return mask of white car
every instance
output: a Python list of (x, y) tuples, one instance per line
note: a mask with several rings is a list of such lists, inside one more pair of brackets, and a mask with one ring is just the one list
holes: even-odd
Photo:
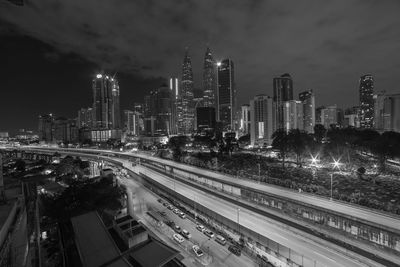
[(210, 238), (213, 238), (214, 237), (214, 233), (212, 231), (208, 230), (204, 230), (203, 233)]
[(186, 230), (184, 228), (181, 232), (181, 235), (188, 239), (191, 238), (191, 234)]
[(173, 236), (174, 240), (178, 242), (178, 243), (182, 243), (184, 240), (184, 238), (179, 234), (173, 234)]
[(196, 256), (200, 257), (204, 255), (203, 251), (201, 249), (198, 245), (194, 245), (192, 248), (196, 255)]
[(197, 224), (196, 229), (197, 229), (201, 232), (202, 232), (206, 229), (205, 228), (203, 225)]

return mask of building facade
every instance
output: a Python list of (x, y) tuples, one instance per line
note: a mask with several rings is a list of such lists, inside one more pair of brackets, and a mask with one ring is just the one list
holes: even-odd
[(195, 113), (193, 101), (194, 93), (194, 86), (192, 66), (191, 59), (188, 53), (188, 49), (186, 49), (182, 67), (181, 93), (180, 98), (178, 102), (180, 106), (181, 112), (181, 117), (178, 121), (178, 132), (182, 134), (191, 134), (194, 129), (194, 119)]
[(203, 93), (204, 107), (216, 107), (215, 94), (216, 85), (215, 76), (215, 65), (213, 57), (210, 49), (207, 46), (207, 48), (204, 59), (203, 81)]
[(316, 120), (315, 107), (315, 96), (313, 92), (313, 90), (306, 90), (308, 91), (301, 92), (299, 95), (299, 99), (302, 103), (303, 107), (303, 118), (304, 130), (308, 133), (314, 133), (314, 127), (316, 123), (315, 118)]
[(289, 74), (286, 73), (273, 79), (273, 100), (275, 103), (275, 117), (276, 129), (285, 129), (284, 120), (284, 102), (288, 101), (293, 100), (293, 80)]
[(251, 117), (251, 112), (250, 105), (246, 104), (245, 104), (241, 106), (240, 115), (240, 128), (239, 128), (241, 136), (242, 135), (246, 135), (250, 133)]
[(93, 108), (89, 108), (91, 107), (87, 108), (81, 108), (78, 112), (77, 124), (78, 128), (92, 128), (93, 126)]
[(118, 82), (115, 78), (104, 74), (97, 74), (93, 80), (93, 127), (97, 129), (121, 129), (120, 99), (120, 94)]
[(250, 101), (250, 121), (251, 119), (250, 128), (250, 144), (253, 146), (257, 146), (272, 145), (272, 135), (274, 131), (274, 115), (273, 100), (271, 97), (264, 95), (259, 95)]
[(234, 78), (234, 65), (232, 60), (228, 59), (225, 59), (217, 64), (217, 83), (218, 101), (217, 116), (217, 120), (221, 122), (223, 131), (235, 131), (236, 99), (236, 92)]
[(294, 100), (290, 100), (292, 101), (285, 101), (283, 107), (284, 129), (288, 132), (293, 129), (295, 129), (304, 130), (304, 126), (303, 103), (300, 101)]
[(374, 112), (374, 101), (373, 97), (374, 85), (374, 80), (372, 76), (373, 75), (366, 75), (360, 76), (359, 85), (360, 110), (360, 124), (361, 128), (372, 128), (373, 126)]
[(321, 124), (327, 129), (331, 128), (331, 126), (336, 126), (337, 124), (337, 106), (335, 105), (331, 105), (333, 106), (328, 106), (325, 108), (321, 110)]
[(196, 121), (197, 125), (196, 126), (197, 130), (210, 129), (214, 130), (216, 126), (216, 115), (215, 108), (213, 107), (197, 107), (196, 110)]

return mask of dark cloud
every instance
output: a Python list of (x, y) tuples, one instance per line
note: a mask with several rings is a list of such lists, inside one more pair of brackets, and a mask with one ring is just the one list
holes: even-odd
[[(24, 8), (1, 2), (0, 19), (20, 34), (28, 35), (52, 46), (59, 53), (73, 53), (98, 66), (128, 74), (149, 77), (179, 75), (185, 46), (189, 46), (193, 61), (196, 86), (200, 87), (205, 46), (209, 44), (215, 57), (219, 59), (230, 57), (235, 63), (239, 102), (246, 102), (257, 93), (272, 93), (272, 77), (289, 71), (294, 79), (296, 93), (312, 87), (318, 94), (317, 104), (335, 104), (345, 106), (357, 104), (357, 82), (360, 75), (368, 72), (376, 76), (376, 90), (398, 91), (399, 75), (400, 11), (400, 1), (337, 0), (333, 1), (306, 0), (300, 1), (178, 0), (142, 1), (120, 0), (113, 1), (101, 0), (76, 0), (64, 1), (43, 0), (39, 1), (28, 1)], [(0, 35), (5, 31), (0, 26)]]

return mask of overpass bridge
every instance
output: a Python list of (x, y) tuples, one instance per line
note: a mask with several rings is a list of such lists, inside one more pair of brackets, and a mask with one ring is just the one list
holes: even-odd
[[(141, 162), (142, 171), (135, 170), (158, 185), (164, 185), (169, 181), (177, 181), (188, 186), (216, 196), (220, 199), (232, 203), (241, 208), (245, 208), (262, 215), (266, 218), (275, 220), (288, 227), (293, 231), (305, 233), (315, 242), (319, 240), (327, 241), (346, 249), (339, 252), (344, 254), (353, 253), (359, 254), (371, 260), (386, 266), (395, 266), (400, 265), (400, 218), (397, 216), (338, 201), (333, 201), (325, 198), (268, 185), (256, 183), (252, 181), (240, 179), (191, 166), (142, 154), (135, 154), (102, 150), (80, 149), (23, 148), (25, 152), (19, 151), (26, 156), (40, 153), (50, 156), (55, 152), (96, 157), (114, 161), (114, 163), (126, 167), (132, 167), (132, 161)], [(286, 243), (290, 249), (297, 246), (292, 243), (280, 239), (280, 243)], [(155, 178), (163, 177), (164, 181), (155, 181)], [(333, 266), (331, 261), (327, 266)], [(200, 202), (197, 199), (191, 202)], [(338, 255), (331, 257), (337, 259)], [(302, 249), (297, 247), (297, 251)], [(348, 266), (357, 266), (353, 264)]]

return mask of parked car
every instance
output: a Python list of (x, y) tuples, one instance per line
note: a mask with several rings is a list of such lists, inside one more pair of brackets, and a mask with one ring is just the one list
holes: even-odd
[(173, 210), (174, 207), (172, 205), (168, 205), (168, 207), (166, 207), (170, 210)]
[(198, 245), (194, 245), (192, 248), (196, 255), (196, 256), (200, 257), (204, 255), (203, 251), (201, 249)]
[(191, 234), (186, 230), (184, 228), (181, 232), (181, 235), (188, 239), (191, 238)]
[(180, 212), (179, 215), (180, 218), (185, 219), (186, 217), (186, 215), (182, 212)]
[(230, 245), (228, 248), (229, 251), (238, 256), (242, 255), (241, 254), (241, 252), (240, 248), (236, 247), (238, 246)]
[(226, 239), (220, 235), (217, 235), (215, 239), (215, 241), (219, 243), (224, 246), (226, 243)]
[(181, 227), (179, 225), (175, 225), (174, 228), (174, 230), (178, 233), (182, 232), (181, 231)]
[(173, 211), (175, 214), (179, 214), (180, 213), (179, 209), (175, 208)]
[(163, 205), (164, 206), (166, 207), (170, 205), (166, 202), (164, 202)]
[(185, 240), (184, 239), (180, 234), (173, 234), (173, 236), (174, 240), (175, 240), (179, 243), (181, 243)]
[(162, 203), (162, 199), (159, 198), (157, 201), (160, 203)]
[(202, 232), (206, 229), (205, 228), (203, 225), (199, 224), (197, 224), (196, 229), (197, 229), (201, 232)]
[(214, 233), (212, 231), (208, 230), (204, 230), (203, 233), (207, 236), (211, 238), (215, 237), (214, 236)]

